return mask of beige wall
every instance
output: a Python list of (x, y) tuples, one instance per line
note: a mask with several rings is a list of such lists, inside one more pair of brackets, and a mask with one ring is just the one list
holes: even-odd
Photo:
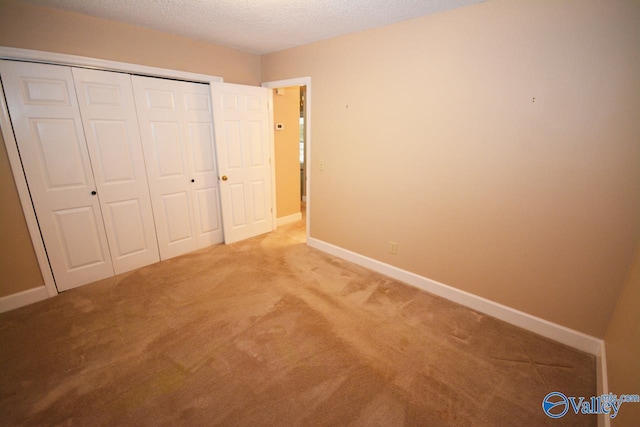
[(275, 89), (273, 94), (274, 114), (274, 123), (280, 123), (284, 124), (284, 130), (274, 132), (274, 139), (276, 186), (276, 203), (277, 217), (280, 218), (295, 214), (300, 212), (300, 177), (299, 142), (300, 87), (283, 87), (283, 94), (277, 95)]
[[(588, 334), (603, 338), (640, 236), (640, 90), (640, 3), (635, 0), (521, 0), (493, 0), (479, 4), (263, 56), (262, 81), (310, 76), (312, 80), (311, 236)], [(387, 253), (389, 240), (398, 241), (398, 255)], [(325, 161), (325, 171), (319, 171), (319, 161)]]
[(37, 262), (13, 178), (4, 142), (0, 133), (0, 201), (0, 260), (0, 298), (14, 293), (45, 285)]
[(0, 0), (0, 46), (6, 46), (55, 52), (192, 72), (213, 75), (223, 77), (226, 82), (254, 85), (260, 85), (260, 56), (195, 40), (130, 25), (56, 9), (37, 6), (12, 0)]
[[(610, 392), (618, 395), (625, 394), (640, 394), (640, 245), (636, 254), (634, 266), (629, 275), (619, 298), (608, 328), (605, 341), (609, 387)], [(622, 405), (618, 416), (612, 422), (613, 427), (637, 426), (640, 419), (640, 403), (627, 403)]]
[[(255, 85), (260, 84), (260, 56), (164, 33), (69, 12), (36, 6), (11, 0), (0, 0), (0, 46), (6, 46), (63, 53), (220, 76), (227, 82)], [(0, 206), (0, 229), (2, 231), (0, 245), (0, 297), (42, 285), (43, 281), (37, 263), (6, 156), (6, 151), (3, 141), (0, 156), (0, 192), (2, 199)]]

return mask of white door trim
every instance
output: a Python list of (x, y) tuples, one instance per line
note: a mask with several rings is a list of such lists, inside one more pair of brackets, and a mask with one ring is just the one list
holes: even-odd
[[(155, 77), (161, 77), (205, 83), (224, 81), (221, 77), (153, 67), (80, 56), (0, 46), (0, 58), (4, 59), (72, 66), (93, 68), (109, 71), (116, 71)], [(2, 92), (0, 103), (0, 126), (7, 151), (12, 172), (31, 239), (49, 298), (58, 294), (58, 293), (48, 260), (31, 200), (12, 127), (4, 94), (4, 89), (0, 83), (0, 88)]]
[[(273, 89), (292, 86), (306, 86), (305, 113), (306, 111), (306, 130), (305, 134), (306, 142), (305, 154), (306, 170), (305, 183), (306, 189), (306, 239), (309, 243), (310, 236), (311, 198), (310, 184), (311, 180), (311, 107), (312, 94), (311, 93), (311, 77), (303, 77), (267, 82), (263, 82), (261, 86)], [(275, 174), (275, 166), (274, 171)]]

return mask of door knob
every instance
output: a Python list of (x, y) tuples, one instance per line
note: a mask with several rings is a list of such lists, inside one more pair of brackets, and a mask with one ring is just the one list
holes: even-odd
[(94, 189), (92, 192), (91, 190), (91, 195), (96, 195), (97, 193)]
[(191, 182), (194, 183), (195, 181), (195, 179), (191, 179)]
[(221, 178), (222, 181), (227, 181), (228, 179), (229, 178), (225, 175), (224, 174)]

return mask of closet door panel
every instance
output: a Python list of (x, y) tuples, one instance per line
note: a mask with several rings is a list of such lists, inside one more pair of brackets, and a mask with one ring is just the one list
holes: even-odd
[(133, 93), (131, 78), (128, 74), (75, 68), (72, 71), (76, 88), (90, 156), (115, 271), (118, 274), (159, 261), (159, 255), (152, 209)]
[(168, 241), (170, 245), (177, 244), (186, 240), (192, 240), (192, 225), (189, 216), (183, 213), (190, 211), (189, 201), (190, 195), (185, 191), (175, 193), (167, 194), (162, 195), (162, 202), (163, 212), (167, 220), (167, 229)]
[(138, 199), (127, 200), (104, 203), (108, 212), (104, 215), (110, 219), (110, 225), (114, 234), (113, 236), (112, 253), (116, 253), (122, 258), (144, 253), (149, 250), (149, 241), (153, 244), (154, 251), (152, 256), (150, 262), (144, 261), (140, 262), (141, 266), (159, 260), (159, 256), (156, 247), (155, 236), (148, 237), (146, 226), (148, 220), (144, 218), (142, 213), (145, 209), (141, 207)]
[[(105, 258), (100, 238), (99, 227), (96, 221), (96, 212), (94, 207), (90, 206), (67, 209), (58, 209), (53, 212), (55, 219), (54, 224), (59, 237), (59, 245), (66, 259), (67, 265), (71, 271), (75, 271), (103, 263)], [(47, 249), (52, 249), (50, 245)]]
[(190, 153), (189, 164), (192, 179), (193, 203), (195, 215), (197, 239), (199, 248), (222, 242), (223, 238), (218, 176), (216, 164), (210, 95), (210, 90), (207, 85), (182, 83), (182, 97), (184, 112), (185, 130), (186, 134), (185, 139), (188, 144), (188, 152)]
[[(44, 190), (48, 192), (78, 189), (86, 191), (89, 185), (91, 171), (87, 169), (84, 144), (74, 119), (60, 118), (28, 118), (30, 130), (28, 129), (34, 145), (21, 144), (25, 147), (24, 151), (37, 159), (28, 159), (38, 171), (44, 179)], [(74, 196), (71, 192), (57, 197)]]
[(132, 76), (132, 80), (150, 191), (156, 226), (160, 255), (163, 260), (195, 250), (198, 246), (191, 189), (191, 179), (187, 160), (189, 155), (187, 145), (184, 139), (184, 127), (183, 110), (181, 101), (180, 82), (137, 76)]
[(33, 204), (58, 290), (62, 291), (113, 275), (114, 273), (98, 196), (94, 193), (96, 189), (81, 120), (71, 71), (68, 67), (7, 61), (0, 61), (0, 70), (10, 115)]
[(169, 185), (176, 185), (180, 187), (184, 186), (182, 180), (187, 180), (189, 175), (187, 171), (181, 139), (180, 122), (153, 122), (149, 123), (151, 140), (150, 139), (149, 150), (152, 154), (151, 159), (157, 163), (157, 178), (165, 181)]
[(208, 188), (195, 189), (194, 194), (199, 233), (199, 245), (206, 246), (212, 244), (223, 242), (221, 218), (220, 217), (220, 207), (219, 202), (220, 198), (217, 186), (212, 186)]

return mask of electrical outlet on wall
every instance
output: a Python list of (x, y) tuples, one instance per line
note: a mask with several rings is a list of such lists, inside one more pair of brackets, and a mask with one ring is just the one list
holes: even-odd
[(395, 255), (397, 254), (397, 242), (391, 241), (389, 243), (389, 253)]

